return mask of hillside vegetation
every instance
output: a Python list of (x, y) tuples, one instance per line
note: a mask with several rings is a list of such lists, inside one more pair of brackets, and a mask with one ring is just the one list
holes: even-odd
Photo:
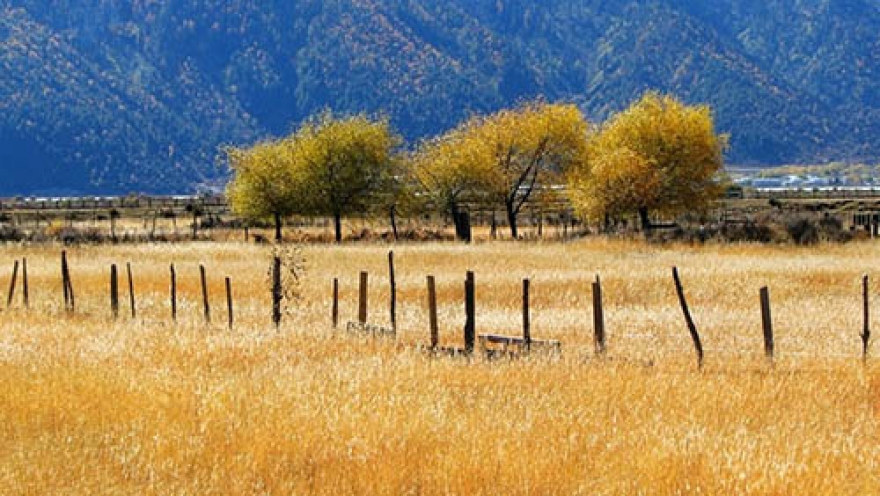
[(733, 134), (728, 162), (744, 164), (816, 163), (832, 160), (880, 159), (880, 90), (876, 82), (880, 65), (880, 9), (875, 2), (816, 0), (797, 1), (722, 0), (713, 3), (667, 0), (661, 2), (553, 0), (548, 2), (477, 0), (336, 0), (332, 1), (170, 0), (162, 2), (103, 0), (0, 0), (0, 148), (6, 174), (0, 192), (7, 194), (49, 189), (127, 193), (131, 190), (154, 192), (185, 191), (214, 180), (226, 171), (216, 163), (218, 144), (249, 144), (261, 137), (284, 134), (305, 118), (327, 107), (343, 112), (386, 113), (403, 136), (412, 139), (443, 132), (473, 113), (490, 112), (537, 95), (575, 102), (596, 122), (623, 108), (649, 88), (676, 94), (691, 103), (708, 103), (715, 109), (720, 130)]

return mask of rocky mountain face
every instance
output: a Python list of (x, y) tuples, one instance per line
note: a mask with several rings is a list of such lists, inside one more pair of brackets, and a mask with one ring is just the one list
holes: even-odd
[(880, 160), (880, 4), (873, 0), (662, 0), (647, 2), (613, 0), (175, 0), (0, 0), (0, 194), (30, 194), (37, 191), (124, 193), (132, 192), (190, 192), (225, 175), (220, 151), (225, 144), (244, 144), (286, 133), (306, 117), (328, 107), (341, 112), (365, 111), (389, 116), (399, 132), (412, 141), (442, 131), (474, 113), (492, 111), (536, 96), (578, 103), (596, 123), (651, 89), (674, 93), (686, 101), (713, 105), (719, 129), (733, 135), (728, 162), (739, 164), (817, 163), (832, 160)]

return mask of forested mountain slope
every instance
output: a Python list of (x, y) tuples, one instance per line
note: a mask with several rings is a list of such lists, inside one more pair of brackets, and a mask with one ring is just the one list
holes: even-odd
[(0, 0), (0, 157), (3, 173), (0, 195), (50, 189), (123, 193), (189, 191), (224, 174), (217, 152), (222, 143), (240, 144), (287, 132), (301, 120), (322, 109), (385, 113), (409, 140), (445, 130), (472, 113), (491, 111), (534, 96), (575, 101), (597, 122), (652, 88), (672, 92), (687, 101), (714, 105), (720, 130), (733, 134), (729, 162), (765, 164), (880, 159), (880, 35), (880, 7), (875, 0), (658, 0), (653, 2), (580, 0), (259, 0)]

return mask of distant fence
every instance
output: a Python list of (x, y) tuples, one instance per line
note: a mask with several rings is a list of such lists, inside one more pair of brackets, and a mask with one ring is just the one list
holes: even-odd
[(27, 211), (32, 210), (84, 210), (107, 209), (176, 209), (196, 206), (212, 208), (228, 208), (228, 203), (223, 195), (211, 195), (209, 196), (121, 196), (101, 197), (97, 196), (89, 197), (52, 197), (10, 198), (0, 199), (0, 211), (7, 210)]

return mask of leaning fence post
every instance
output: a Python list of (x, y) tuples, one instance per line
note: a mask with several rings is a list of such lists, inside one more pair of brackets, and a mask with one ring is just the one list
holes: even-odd
[(17, 279), (17, 277), (19, 266), (19, 262), (17, 259), (14, 263), (14, 267), (12, 276), (10, 284), (9, 292), (7, 302), (7, 309), (11, 306), (14, 296)]
[(391, 329), (396, 333), (397, 328), (396, 309), (396, 284), (394, 262), (394, 252), (390, 251), (388, 255), (390, 287), (390, 315)]
[(434, 276), (427, 276), (428, 303), (429, 309), (429, 317), (431, 340), (431, 348), (432, 350), (437, 348), (439, 344), (439, 331), (437, 309), (436, 287), (435, 278)]
[(468, 354), (472, 354), (474, 350), (476, 337), (476, 326), (475, 317), (476, 313), (475, 282), (475, 276), (472, 271), (468, 271), (465, 283), (465, 301), (466, 321), (464, 329), (465, 351)]
[(70, 313), (75, 312), (75, 300), (74, 293), (69, 270), (69, 265), (67, 259), (66, 251), (62, 251), (62, 258), (61, 262), (62, 278), (65, 307), (66, 311)]
[(177, 280), (175, 267), (173, 263), (170, 266), (170, 295), (171, 313), (172, 319), (175, 323), (177, 320)]
[(366, 324), (367, 320), (368, 296), (368, 272), (361, 272), (360, 275), (359, 291), (358, 322), (361, 324)]
[(128, 262), (126, 266), (127, 270), (128, 284), (130, 305), (131, 311), (131, 315), (132, 319), (136, 319), (136, 302), (134, 290), (133, 277), (132, 273), (131, 264)]
[(530, 279), (524, 279), (523, 282), (522, 308), (523, 312), (523, 338), (526, 352), (530, 351), (531, 344), (530, 313)]
[(282, 317), (281, 305), (283, 293), (281, 272), (282, 266), (282, 261), (280, 257), (276, 256), (273, 260), (272, 278), (273, 282), (272, 287), (273, 311), (273, 323), (277, 329), (280, 328)]
[(592, 285), (593, 307), (594, 329), (594, 340), (596, 355), (602, 357), (606, 352), (606, 338), (604, 320), (603, 302), (601, 280), (597, 274), (596, 280)]
[(863, 332), (861, 336), (863, 344), (863, 360), (867, 360), (869, 348), (870, 334), (870, 321), (869, 298), (869, 279), (868, 275), (863, 275), (863, 316), (864, 320), (863, 327)]
[(111, 313), (113, 318), (117, 320), (119, 311), (118, 290), (118, 279), (117, 266), (113, 263), (110, 268), (110, 295)]
[(23, 257), (22, 262), (22, 274), (23, 292), (22, 290), (24, 307), (29, 309), (29, 289), (28, 280), (27, 263), (27, 259)]
[(339, 304), (339, 283), (338, 278), (334, 278), (333, 283), (333, 295), (331, 313), (332, 324), (334, 329), (338, 328)]
[(231, 282), (230, 277), (226, 277), (225, 282), (227, 302), (228, 316), (228, 325), (230, 330), (233, 329), (234, 322), (233, 305), (233, 298), (232, 293)]
[(207, 282), (206, 275), (206, 271), (204, 265), (200, 265), (200, 274), (201, 284), (204, 315), (205, 322), (209, 324), (211, 320), (210, 311)]
[(69, 305), (70, 299), (68, 291), (67, 275), (66, 266), (66, 252), (62, 251), (61, 258), (61, 270), (62, 280), (63, 294), (64, 304), (65, 310), (69, 310)]
[(691, 338), (692, 338), (697, 355), (698, 361), (698, 367), (702, 369), (704, 358), (704, 352), (699, 334), (690, 312), (685, 296), (682, 284), (679, 275), (677, 267), (673, 267), (673, 276), (677, 294), (688, 328)]
[(765, 353), (767, 357), (772, 363), (774, 359), (774, 339), (772, 325), (772, 317), (771, 313), (769, 289), (766, 286), (760, 289), (760, 295), (762, 314), (762, 321), (765, 349)]

